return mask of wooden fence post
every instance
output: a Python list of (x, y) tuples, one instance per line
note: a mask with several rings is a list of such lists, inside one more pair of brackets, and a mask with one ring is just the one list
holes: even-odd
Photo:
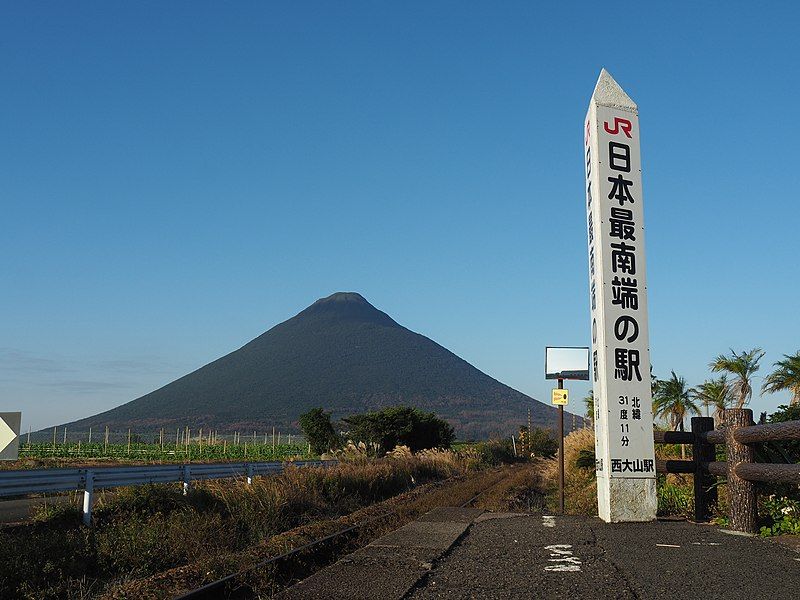
[(718, 497), (715, 477), (708, 473), (703, 467), (703, 463), (715, 462), (715, 446), (706, 442), (702, 439), (702, 433), (714, 430), (714, 419), (709, 417), (691, 417), (691, 429), (694, 435), (692, 451), (695, 468), (694, 477), (694, 518), (696, 522), (708, 521), (711, 517), (711, 507), (717, 503)]
[(725, 409), (725, 428), (728, 472), (728, 490), (730, 509), (730, 525), (731, 529), (748, 533), (757, 533), (757, 505), (755, 484), (745, 480), (736, 475), (736, 469), (739, 464), (748, 464), (754, 462), (754, 450), (750, 446), (737, 442), (734, 437), (734, 432), (739, 428), (752, 425), (752, 409)]

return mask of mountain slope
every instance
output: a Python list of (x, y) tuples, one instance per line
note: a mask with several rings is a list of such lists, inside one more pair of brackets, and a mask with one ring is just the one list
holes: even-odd
[(337, 293), (314, 303), (296, 316), (276, 326), (239, 349), (155, 391), (109, 411), (66, 425), (71, 431), (108, 426), (112, 429), (132, 428), (137, 431), (162, 427), (211, 427), (222, 430), (265, 430), (275, 425), (285, 431), (296, 424), (299, 414), (314, 406), (322, 406), (337, 418), (371, 409), (400, 404), (411, 404), (449, 419), (461, 437), (484, 437), (491, 434), (509, 434), (526, 421), (529, 406), (534, 424), (552, 426), (556, 421), (557, 411), (493, 379), (433, 341), (402, 326), (355, 293)]

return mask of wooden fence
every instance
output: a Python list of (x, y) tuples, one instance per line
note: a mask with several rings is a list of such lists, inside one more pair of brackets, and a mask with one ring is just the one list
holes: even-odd
[[(758, 530), (757, 497), (756, 482), (800, 484), (800, 464), (755, 463), (755, 444), (773, 441), (800, 441), (800, 421), (755, 425), (752, 419), (752, 409), (726, 409), (723, 428), (715, 430), (713, 417), (692, 417), (690, 432), (654, 431), (654, 442), (665, 444), (692, 444), (692, 460), (675, 460), (657, 461), (656, 470), (662, 473), (685, 473), (694, 475), (695, 521), (704, 521), (710, 519), (712, 506), (717, 502), (716, 477), (726, 477), (728, 489), (730, 529), (754, 534)], [(716, 461), (715, 445), (726, 445), (726, 461)]]

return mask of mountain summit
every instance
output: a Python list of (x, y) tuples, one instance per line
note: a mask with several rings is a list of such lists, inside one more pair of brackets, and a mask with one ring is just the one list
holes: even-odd
[(116, 408), (67, 425), (69, 430), (128, 429), (137, 431), (188, 426), (218, 429), (222, 431), (265, 431), (274, 425), (284, 431), (295, 428), (299, 415), (314, 406), (322, 406), (336, 418), (393, 405), (408, 404), (439, 414), (453, 424), (459, 437), (480, 437), (509, 434), (526, 421), (529, 406), (534, 424), (550, 426), (556, 422), (557, 411), (491, 378), (437, 343), (402, 326), (356, 292), (339, 292), (317, 301), (292, 318), (270, 329), (240, 348), (159, 389)]
[(325, 298), (321, 298), (297, 315), (295, 319), (314, 316), (321, 316), (326, 315), (335, 320), (342, 320), (368, 322), (390, 326), (401, 327), (385, 313), (379, 310), (369, 303), (361, 294), (354, 292), (337, 292)]

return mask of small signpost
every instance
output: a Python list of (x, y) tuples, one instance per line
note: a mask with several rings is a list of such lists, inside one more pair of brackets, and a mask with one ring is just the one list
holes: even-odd
[(545, 379), (558, 379), (558, 387), (552, 391), (552, 403), (559, 406), (559, 504), (561, 515), (565, 509), (564, 489), (565, 485), (564, 478), (564, 407), (568, 402), (568, 391), (562, 387), (565, 379), (580, 380), (589, 380), (589, 347), (545, 347)]
[(602, 70), (594, 90), (584, 125), (584, 152), (589, 264), (589, 279), (593, 377), (596, 466), (599, 517), (608, 522), (647, 521), (655, 519), (657, 506), (652, 412), (645, 265), (642, 185), (637, 106), (606, 71)]
[(559, 389), (557, 388), (552, 390), (552, 404), (560, 406), (568, 406), (568, 390), (564, 389)]
[(19, 435), (21, 423), (21, 412), (0, 412), (0, 460), (9, 460), (13, 461), (18, 459), (19, 445)]

